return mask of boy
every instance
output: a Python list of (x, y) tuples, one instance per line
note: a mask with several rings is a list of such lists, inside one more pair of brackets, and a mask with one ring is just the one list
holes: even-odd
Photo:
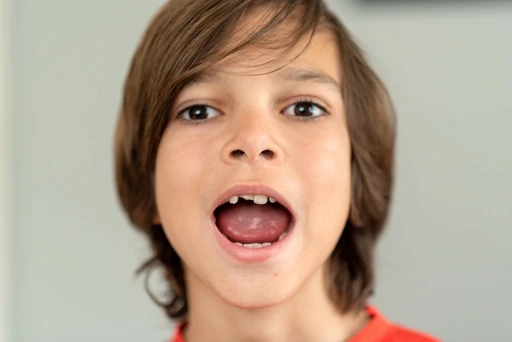
[(155, 255), (140, 268), (141, 272), (163, 265), (170, 288), (171, 300), (162, 305), (169, 318), (183, 320), (171, 341), (177, 342), (238, 341), (435, 341), (425, 335), (391, 324), (366, 303), (374, 287), (374, 248), (385, 222), (391, 197), (395, 136), (394, 114), (388, 94), (343, 26), (321, 0), (171, 0), (166, 3), (151, 23), (136, 52), (127, 80), (116, 136), (116, 177), (121, 203), (134, 225), (148, 236)]

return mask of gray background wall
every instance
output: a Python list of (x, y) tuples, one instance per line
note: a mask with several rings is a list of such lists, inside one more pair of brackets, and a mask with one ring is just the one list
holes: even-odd
[[(508, 135), (512, 122), (512, 3), (486, 2), (466, 4), (440, 2), (430, 5), (361, 5), (361, 1), (330, 1), (359, 40), (390, 89), (399, 113), (399, 143), (395, 202), (388, 232), (380, 245), (378, 290), (374, 302), (393, 320), (434, 333), (448, 342), (512, 341), (512, 330), (509, 320), (512, 251), (510, 247), (512, 214), (512, 138)], [(133, 278), (133, 269), (148, 255), (145, 242), (130, 229), (118, 207), (112, 181), (112, 132), (120, 98), (121, 86), (133, 49), (150, 17), (163, 0), (88, 0), (18, 0), (12, 2), (13, 84), (11, 183), (12, 230), (11, 253), (11, 340), (17, 342), (162, 341), (169, 338), (172, 326), (144, 294), (141, 280)]]
[(9, 189), (10, 185), (10, 166), (7, 162), (10, 158), (10, 143), (11, 139), (9, 127), (11, 116), (11, 109), (10, 111), (11, 99), (10, 92), (11, 88), (9, 84), (12, 78), (10, 76), (10, 42), (8, 4), (5, 0), (0, 0), (0, 342), (9, 342), (7, 339), (10, 327), (9, 320), (9, 296), (10, 292), (9, 285), (9, 281), (11, 272), (10, 267), (10, 238), (11, 228), (9, 224), (10, 216), (10, 193)]

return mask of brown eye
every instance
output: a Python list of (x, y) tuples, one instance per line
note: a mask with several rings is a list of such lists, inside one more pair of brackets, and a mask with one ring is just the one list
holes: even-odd
[(285, 109), (284, 114), (287, 115), (301, 117), (316, 117), (325, 114), (325, 110), (320, 106), (312, 102), (308, 101), (300, 101)]
[(180, 112), (179, 117), (184, 120), (195, 121), (203, 121), (218, 116), (220, 113), (215, 109), (209, 106), (205, 105), (194, 105), (187, 108)]

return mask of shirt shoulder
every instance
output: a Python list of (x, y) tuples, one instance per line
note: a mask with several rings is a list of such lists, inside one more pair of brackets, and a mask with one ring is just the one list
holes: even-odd
[(169, 342), (185, 342), (185, 340), (183, 334), (185, 328), (187, 323), (185, 322), (181, 322), (176, 328), (174, 334), (172, 338)]
[[(441, 342), (443, 341), (418, 331), (395, 324), (389, 321), (379, 312), (373, 307), (368, 307), (367, 311), (371, 319), (370, 323), (360, 332), (349, 341), (352, 342)], [(185, 342), (183, 333), (187, 323), (183, 322), (176, 328), (175, 333), (170, 342)]]
[(408, 328), (396, 325), (394, 325), (390, 330), (388, 335), (386, 337), (383, 342), (442, 342), (438, 339), (424, 333)]
[(441, 342), (440, 340), (421, 332), (393, 323), (385, 318), (376, 308), (371, 306), (367, 308), (368, 315), (372, 318), (366, 327), (355, 336), (350, 342), (370, 342), (368, 341), (377, 342)]

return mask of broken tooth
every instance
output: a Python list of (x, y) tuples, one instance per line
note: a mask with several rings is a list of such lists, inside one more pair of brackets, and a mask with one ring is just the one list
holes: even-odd
[(234, 196), (230, 198), (229, 201), (230, 204), (236, 204), (238, 201), (239, 197), (238, 196)]
[(269, 197), (268, 199), (270, 203), (276, 203), (277, 201), (273, 198)]
[(253, 195), (241, 195), (243, 196), (239, 196), (242, 198), (249, 201), (254, 201), (254, 197), (256, 196)]
[(255, 204), (263, 205), (267, 204), (267, 202), (269, 198), (267, 196), (263, 195), (255, 195), (253, 200)]

